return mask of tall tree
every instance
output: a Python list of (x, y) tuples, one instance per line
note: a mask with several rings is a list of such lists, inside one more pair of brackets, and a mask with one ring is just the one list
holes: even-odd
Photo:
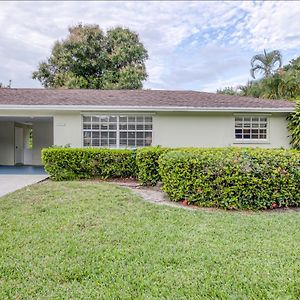
[(255, 73), (262, 73), (264, 77), (268, 77), (270, 76), (277, 70), (282, 66), (282, 56), (280, 52), (281, 51), (275, 50), (268, 52), (267, 53), (265, 49), (263, 54), (261, 54), (255, 55), (251, 60), (251, 66), (250, 73), (253, 78), (255, 78)]
[(32, 78), (40, 81), (45, 88), (58, 88), (60, 87), (71, 88), (103, 89), (137, 89), (142, 88), (142, 83), (147, 77), (145, 62), (148, 57), (147, 51), (139, 40), (138, 34), (122, 27), (118, 27), (108, 30), (106, 34), (102, 31), (98, 25), (80, 25), (69, 28), (69, 35), (65, 40), (57, 41), (54, 45), (50, 56), (47, 60), (40, 63), (37, 71), (33, 72)]

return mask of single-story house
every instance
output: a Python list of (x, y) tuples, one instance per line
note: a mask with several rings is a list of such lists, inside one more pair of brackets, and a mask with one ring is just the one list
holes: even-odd
[(289, 135), (287, 128), (287, 115), (295, 110), (294, 102), (275, 100), (268, 100), (192, 91), (138, 90), (100, 90), (66, 89), (17, 89), (1, 88), (0, 93), (0, 165), (13, 165), (18, 164), (41, 165), (41, 148), (52, 146), (91, 147), (132, 148), (153, 145), (158, 145), (172, 147), (215, 147), (238, 146), (274, 148), (290, 148)]

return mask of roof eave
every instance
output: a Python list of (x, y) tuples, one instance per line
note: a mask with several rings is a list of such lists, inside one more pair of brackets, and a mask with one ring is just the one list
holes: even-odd
[(201, 107), (179, 106), (139, 106), (108, 106), (86, 105), (0, 105), (0, 110), (36, 110), (59, 111), (134, 111), (157, 112), (277, 112), (290, 113), (295, 111), (294, 107), (267, 108), (255, 107)]

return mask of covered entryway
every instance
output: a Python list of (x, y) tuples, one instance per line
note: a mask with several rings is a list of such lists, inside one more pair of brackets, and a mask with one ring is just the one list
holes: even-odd
[[(0, 166), (38, 166), (42, 165), (41, 156), (41, 150), (53, 145), (53, 117), (42, 117), (24, 116), (20, 117), (6, 116), (0, 116)], [(24, 167), (23, 172), (32, 170)]]

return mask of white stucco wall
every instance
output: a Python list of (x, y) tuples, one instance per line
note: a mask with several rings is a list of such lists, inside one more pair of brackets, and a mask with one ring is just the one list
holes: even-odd
[(81, 114), (78, 112), (71, 113), (65, 112), (67, 113), (61, 113), (55, 114), (53, 119), (54, 139), (54, 145), (64, 146), (69, 144), (72, 147), (82, 147), (82, 121)]
[(13, 165), (14, 163), (14, 122), (6, 121), (0, 121), (0, 165)]
[(234, 132), (234, 126), (235, 114), (231, 113), (157, 113), (153, 118), (153, 145), (159, 145), (167, 147), (215, 147), (238, 146), (273, 148), (290, 148), (287, 127), (286, 114), (272, 114), (268, 115), (269, 121), (269, 138), (268, 142), (260, 143), (239, 143), (235, 141)]
[(43, 121), (35, 121), (33, 122), (32, 143), (33, 147), (32, 148), (32, 164), (35, 165), (42, 165), (41, 156), (41, 150), (44, 148), (49, 147), (53, 145), (53, 126), (52, 121), (53, 120), (49, 121), (41, 120)]
[[(268, 115), (269, 121), (269, 139), (267, 143), (236, 143), (234, 136), (234, 125), (235, 113), (194, 113), (190, 112), (182, 113), (173, 113), (162, 112), (158, 113), (152, 113), (153, 119), (153, 145), (159, 145), (169, 147), (215, 147), (238, 146), (273, 148), (290, 148), (287, 127), (286, 114), (282, 113), (273, 113)], [(37, 111), (25, 110), (23, 111), (0, 111), (0, 116), (8, 117), (29, 116), (33, 116), (33, 139), (32, 160), (33, 164), (37, 165), (41, 164), (41, 148), (54, 145), (63, 146), (68, 144), (72, 147), (82, 147), (82, 114), (78, 111), (67, 111), (63, 112), (51, 111)], [(0, 121), (0, 164), (5, 164), (10, 165), (14, 164), (14, 122)], [(35, 121), (35, 117), (52, 117), (53, 123), (48, 121)], [(93, 114), (108, 114), (113, 112), (93, 112)], [(115, 112), (112, 114), (127, 114), (123, 112)]]

